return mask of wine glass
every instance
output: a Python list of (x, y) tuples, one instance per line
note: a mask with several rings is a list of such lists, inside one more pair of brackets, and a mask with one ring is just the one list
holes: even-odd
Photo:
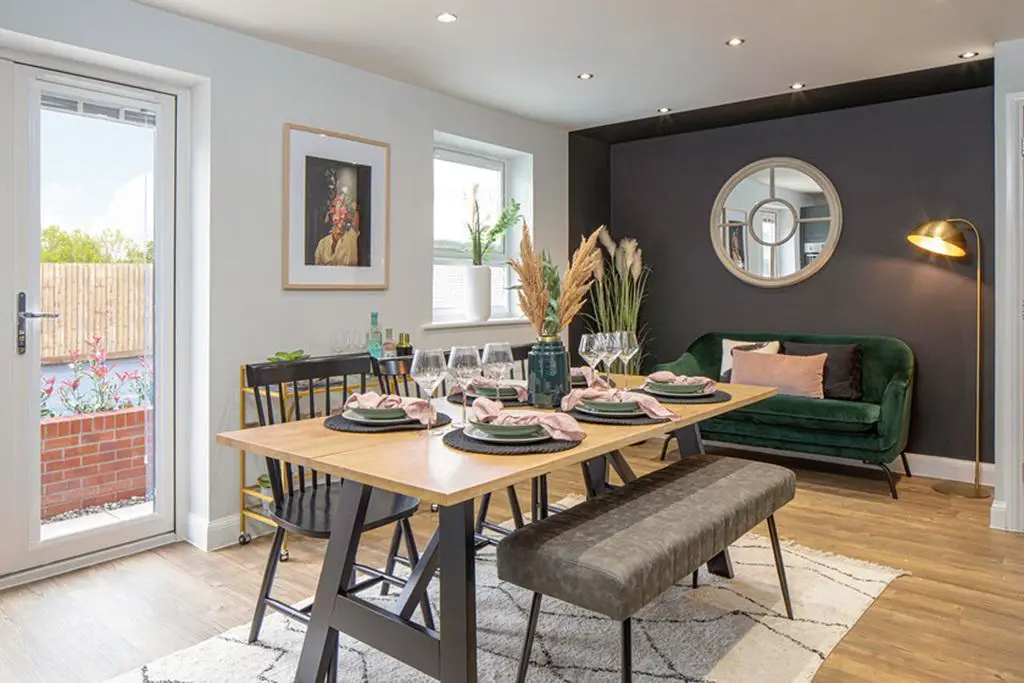
[(610, 377), (612, 366), (619, 356), (621, 349), (617, 333), (613, 332), (600, 334), (601, 359), (604, 364), (606, 374)]
[(601, 339), (601, 334), (588, 333), (581, 336), (578, 350), (580, 357), (587, 363), (596, 377), (597, 372), (597, 367), (601, 361), (603, 351), (600, 343)]
[(468, 394), (468, 389), (472, 380), (481, 374), (481, 363), (477, 346), (452, 346), (448, 363), (448, 370), (453, 380), (461, 388), (463, 396), (462, 407), (462, 426), (466, 426), (466, 405), (469, 401)]
[(636, 333), (632, 331), (625, 331), (617, 333), (620, 348), (619, 359), (624, 363), (624, 372), (626, 376), (626, 388), (628, 388), (628, 379), (630, 372), (629, 363), (634, 356), (638, 353), (640, 349)]
[(514, 366), (515, 362), (512, 353), (511, 345), (507, 342), (485, 343), (482, 359), (484, 374), (491, 379), (499, 381), (508, 377)]
[[(439, 349), (426, 350), (416, 349), (414, 354), (409, 374), (420, 388), (426, 395), (429, 404), (438, 386), (444, 381), (448, 373), (443, 351)], [(432, 419), (428, 419), (426, 435), (432, 434)]]

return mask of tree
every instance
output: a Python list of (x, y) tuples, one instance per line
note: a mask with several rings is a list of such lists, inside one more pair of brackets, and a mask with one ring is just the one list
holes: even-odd
[(69, 232), (55, 225), (51, 225), (42, 230), (41, 261), (54, 263), (153, 263), (153, 240), (143, 245), (125, 236), (119, 229), (115, 230), (107, 228), (98, 236), (91, 235), (78, 229)]

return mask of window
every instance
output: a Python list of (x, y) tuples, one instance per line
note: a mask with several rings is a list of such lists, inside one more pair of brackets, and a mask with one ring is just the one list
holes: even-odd
[[(472, 264), (469, 235), (467, 225), (470, 219), (472, 191), (476, 185), (482, 225), (494, 225), (507, 199), (507, 160), (437, 147), (434, 156), (434, 254), (433, 277), (433, 318), (436, 323), (464, 319), (464, 267)], [(507, 287), (510, 280), (510, 269), (507, 265), (510, 241), (506, 238), (495, 243), (485, 263), (492, 268), (491, 287), (492, 318), (515, 316), (513, 297)]]

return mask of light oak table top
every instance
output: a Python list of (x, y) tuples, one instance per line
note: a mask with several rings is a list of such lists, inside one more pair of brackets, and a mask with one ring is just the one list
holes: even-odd
[[(555, 453), (508, 456), (474, 454), (452, 449), (443, 444), (441, 435), (426, 437), (423, 432), (358, 433), (338, 432), (323, 427), (323, 419), (311, 419), (269, 426), (219, 433), (216, 438), (217, 443), (315, 469), (319, 472), (419, 498), (423, 501), (444, 506), (457, 504), (484, 494), (696, 423), (757, 402), (776, 394), (775, 388), (720, 383), (719, 388), (732, 396), (731, 401), (714, 404), (663, 404), (677, 415), (669, 422), (639, 426), (580, 423), (588, 436), (575, 448)], [(637, 386), (642, 378), (630, 377), (629, 386)], [(618, 386), (624, 386), (625, 377), (615, 375)], [(456, 412), (448, 407), (445, 412)]]

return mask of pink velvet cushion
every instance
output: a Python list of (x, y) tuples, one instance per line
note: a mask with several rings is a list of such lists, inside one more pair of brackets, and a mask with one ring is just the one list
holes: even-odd
[(827, 353), (810, 356), (793, 356), (742, 351), (735, 351), (733, 360), (732, 383), (776, 387), (780, 394), (818, 398), (823, 398), (823, 374)]

